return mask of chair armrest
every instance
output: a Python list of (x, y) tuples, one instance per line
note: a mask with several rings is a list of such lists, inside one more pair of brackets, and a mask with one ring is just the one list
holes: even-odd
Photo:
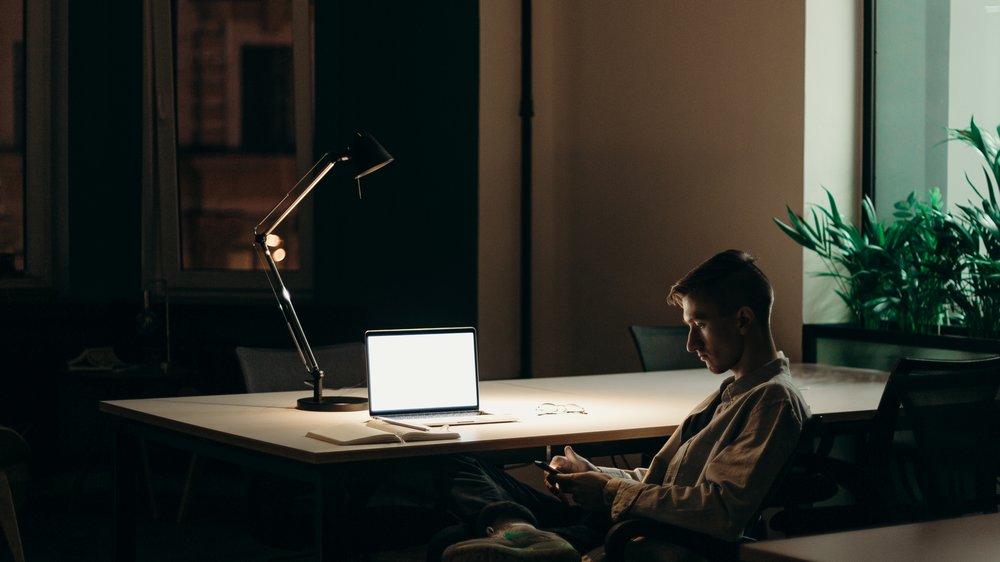
[(615, 523), (605, 536), (605, 554), (607, 562), (622, 562), (626, 560), (626, 546), (634, 540), (641, 538), (664, 542), (679, 546), (699, 554), (710, 560), (738, 560), (739, 542), (727, 541), (707, 534), (676, 526), (647, 519), (631, 519)]

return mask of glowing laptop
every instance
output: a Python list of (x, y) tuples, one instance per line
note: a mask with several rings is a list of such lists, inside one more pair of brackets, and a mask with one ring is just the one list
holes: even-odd
[(516, 421), (516, 417), (484, 412), (480, 410), (478, 380), (476, 330), (471, 327), (394, 330), (369, 330), (365, 335), (367, 359), (369, 410), (371, 417), (433, 426), (496, 423)]

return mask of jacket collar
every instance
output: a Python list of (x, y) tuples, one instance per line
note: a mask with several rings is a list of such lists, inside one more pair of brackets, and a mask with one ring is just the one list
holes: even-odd
[(730, 376), (722, 383), (721, 388), (724, 400), (728, 401), (747, 392), (760, 384), (768, 381), (778, 375), (789, 373), (789, 359), (779, 350), (777, 358), (746, 374), (737, 380), (734, 376)]

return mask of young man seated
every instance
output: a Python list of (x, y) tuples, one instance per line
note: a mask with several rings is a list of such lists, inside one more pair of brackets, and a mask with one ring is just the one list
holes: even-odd
[(551, 496), (513, 479), (504, 470), (459, 456), (445, 478), (451, 510), (464, 524), (467, 539), (450, 545), (442, 553), (447, 562), (526, 560), (552, 561), (575, 560), (601, 543), (612, 521), (636, 517), (647, 518), (707, 533), (723, 539), (736, 539), (758, 509), (767, 491), (794, 450), (809, 410), (790, 378), (787, 358), (775, 346), (769, 324), (774, 294), (770, 283), (751, 255), (733, 249), (714, 255), (674, 284), (667, 297), (669, 303), (680, 306), (689, 331), (687, 350), (698, 355), (712, 374), (728, 373), (720, 388), (695, 408), (656, 454), (648, 468), (628, 471), (598, 467), (567, 446), (564, 455), (555, 456), (549, 464), (563, 474), (546, 476)]

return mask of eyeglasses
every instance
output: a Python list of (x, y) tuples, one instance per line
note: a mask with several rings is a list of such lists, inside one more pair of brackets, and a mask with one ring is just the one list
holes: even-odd
[(581, 406), (575, 403), (559, 404), (548, 402), (539, 404), (536, 408), (536, 414), (540, 416), (542, 415), (565, 414), (587, 414), (588, 412)]

